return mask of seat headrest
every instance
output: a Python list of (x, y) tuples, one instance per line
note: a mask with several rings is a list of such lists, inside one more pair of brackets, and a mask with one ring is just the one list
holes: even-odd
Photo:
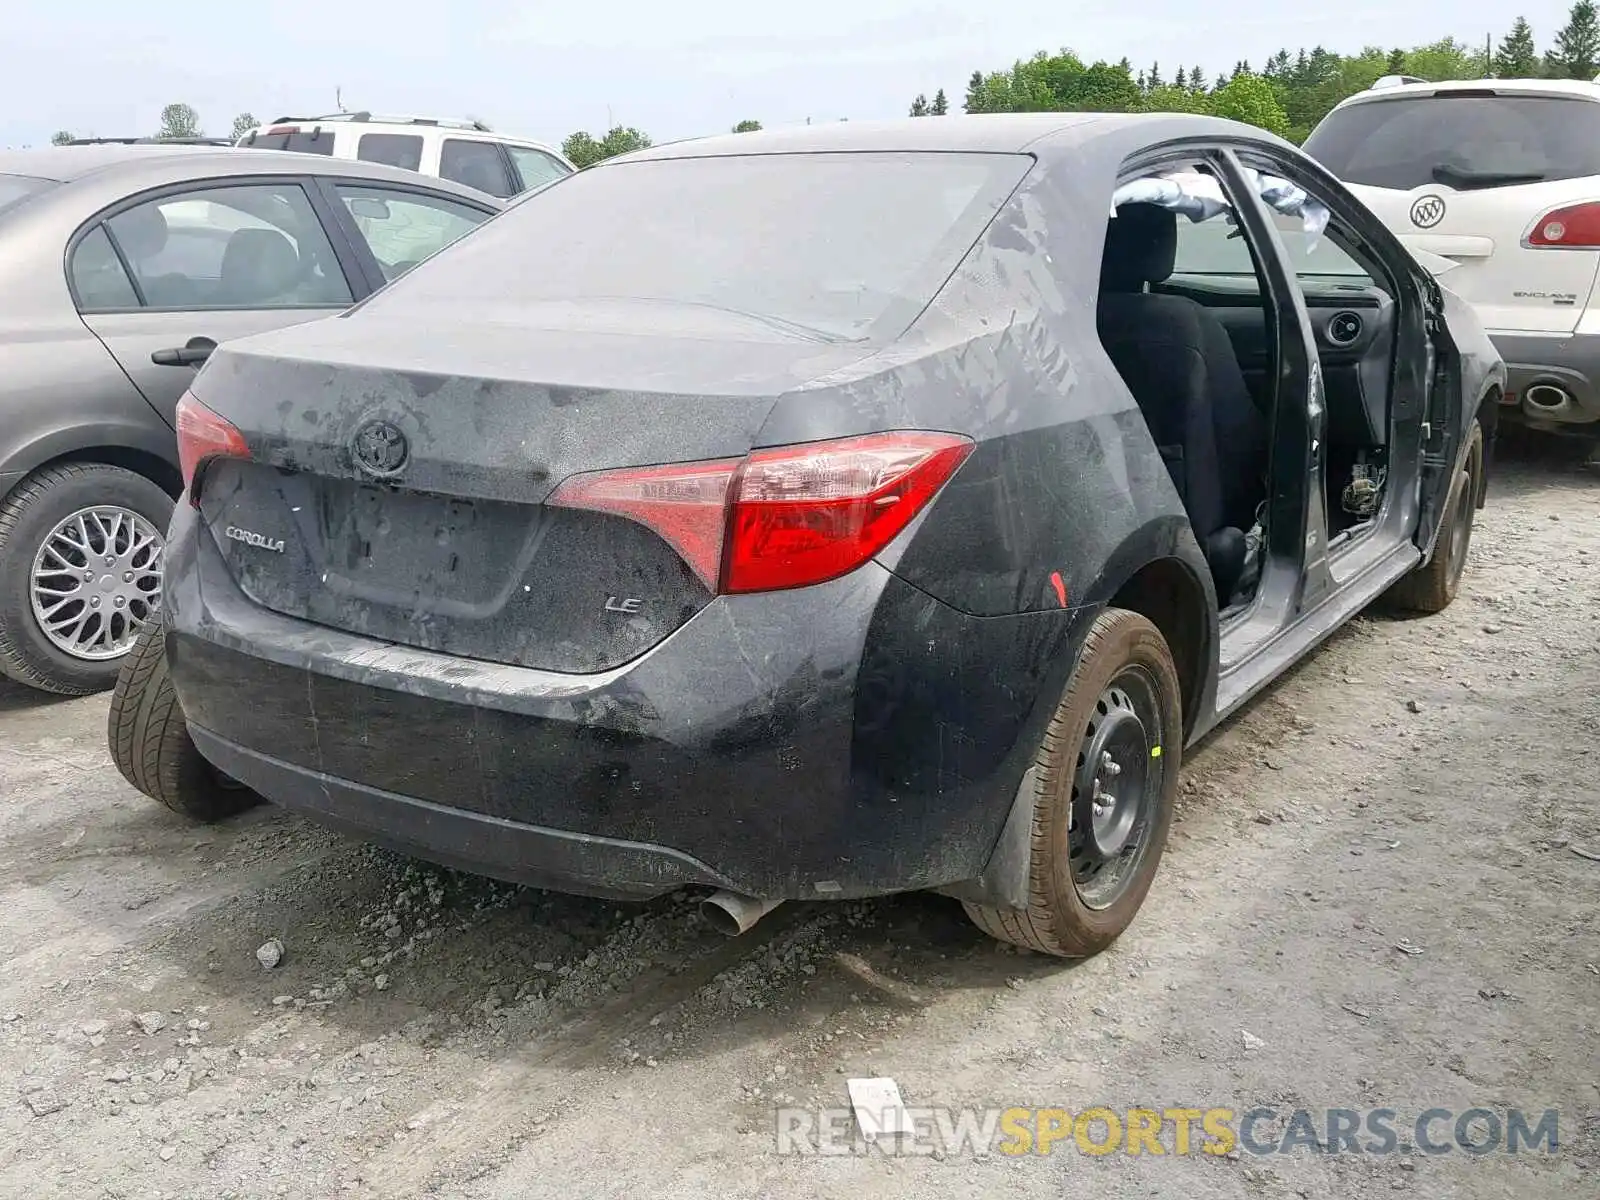
[(119, 214), (110, 221), (110, 226), (123, 253), (136, 263), (159, 254), (168, 241), (168, 224), (160, 208), (155, 203), (146, 203)]
[(1177, 248), (1177, 214), (1171, 210), (1148, 203), (1131, 203), (1118, 207), (1116, 216), (1109, 221), (1101, 271), (1101, 288), (1103, 292), (1127, 293), (1140, 291), (1145, 284), (1162, 282), (1173, 273)]
[(222, 260), (220, 271), (220, 289), (231, 303), (261, 302), (278, 299), (295, 287), (300, 275), (300, 260), (294, 246), (284, 234), (274, 229), (247, 228), (237, 230), (230, 236)]

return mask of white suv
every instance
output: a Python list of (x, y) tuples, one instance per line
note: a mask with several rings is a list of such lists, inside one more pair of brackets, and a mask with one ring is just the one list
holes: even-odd
[(306, 118), (285, 117), (246, 132), (235, 144), (241, 147), (292, 151), (382, 163), (458, 182), (497, 197), (508, 198), (572, 173), (576, 168), (556, 150), (540, 143), (494, 133), (480, 122), (414, 117), (381, 116), (366, 112), (346, 112)]
[(1600, 262), (1600, 85), (1575, 81), (1495, 80), (1431, 83), (1405, 77), (1389, 77), (1336, 106), (1313, 131), (1303, 148), (1349, 186), (1407, 246), (1454, 262), (1443, 282), (1474, 307), (1509, 368), (1504, 413), (1551, 431), (1600, 437), (1600, 298), (1593, 294)]

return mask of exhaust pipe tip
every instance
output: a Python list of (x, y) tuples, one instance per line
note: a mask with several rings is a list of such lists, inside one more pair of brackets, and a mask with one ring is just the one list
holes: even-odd
[(1523, 395), (1525, 402), (1531, 407), (1542, 410), (1553, 411), (1563, 409), (1573, 402), (1571, 394), (1561, 385), (1550, 383), (1537, 383), (1525, 389)]
[(700, 912), (714, 930), (729, 937), (737, 936), (748, 931), (764, 916), (783, 902), (782, 900), (762, 900), (725, 890), (720, 890), (700, 903)]

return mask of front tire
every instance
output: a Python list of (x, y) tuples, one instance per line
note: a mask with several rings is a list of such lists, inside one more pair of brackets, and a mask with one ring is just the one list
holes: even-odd
[(1399, 607), (1423, 614), (1433, 614), (1443, 611), (1457, 596), (1468, 557), (1483, 473), (1484, 445), (1482, 427), (1474, 423), (1465, 466), (1457, 472), (1447, 499), (1444, 524), (1440, 529), (1434, 553), (1429, 562), (1401, 579), (1390, 589), (1389, 600)]
[(111, 699), (107, 729), (110, 754), (119, 772), (135, 788), (179, 815), (196, 821), (211, 822), (233, 816), (259, 803), (259, 796), (223, 776), (201, 755), (189, 734), (167, 667), (164, 623), (160, 618), (140, 635), (121, 667)]
[(174, 502), (159, 486), (134, 471), (99, 463), (70, 463), (43, 468), (28, 476), (0, 503), (0, 673), (33, 688), (65, 695), (82, 695), (105, 690), (115, 683), (120, 661), (159, 608), (164, 537)]
[(1099, 616), (1086, 638), (1081, 658), (1037, 752), (1027, 910), (963, 903), (968, 916), (991, 936), (1049, 955), (1073, 958), (1088, 957), (1108, 947), (1129, 926), (1153, 882), (1170, 828), (1181, 767), (1183, 740), (1180, 682), (1171, 651), (1159, 630), (1141, 614), (1110, 608)]

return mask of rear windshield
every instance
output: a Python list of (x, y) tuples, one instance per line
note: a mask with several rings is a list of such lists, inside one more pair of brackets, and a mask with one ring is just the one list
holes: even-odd
[(299, 131), (288, 133), (276, 133), (264, 132), (256, 135), (242, 143), (249, 148), (283, 150), (295, 152), (331, 155), (333, 151), (334, 131), (322, 130), (318, 131)]
[(35, 194), (56, 186), (54, 181), (34, 177), (11, 174), (0, 174), (0, 214), (14, 207)]
[(905, 328), (924, 308), (1021, 179), (1033, 159), (1013, 154), (875, 152), (729, 156), (614, 163), (576, 173), (537, 192), (373, 300), (403, 303), (657, 302), (722, 310), (795, 333), (834, 340)]
[(1408, 191), (1433, 184), (1464, 190), (1600, 175), (1600, 103), (1580, 99), (1474, 92), (1447, 92), (1357, 103), (1333, 112), (1317, 126), (1303, 148), (1345, 183)]

